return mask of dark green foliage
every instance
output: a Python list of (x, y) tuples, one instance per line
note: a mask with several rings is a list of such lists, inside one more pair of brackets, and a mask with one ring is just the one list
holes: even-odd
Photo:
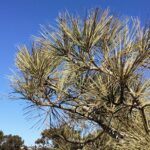
[(0, 150), (21, 150), (21, 147), (23, 150), (24, 142), (21, 137), (20, 137), (17, 135), (4, 135), (2, 131), (0, 131)]

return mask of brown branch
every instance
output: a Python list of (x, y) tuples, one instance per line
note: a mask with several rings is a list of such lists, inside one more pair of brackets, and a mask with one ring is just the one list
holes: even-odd
[[(123, 137), (123, 135), (122, 135), (117, 131), (114, 129), (113, 129), (104, 123), (103, 122), (102, 120), (94, 118), (94, 117), (87, 116), (83, 113), (77, 111), (77, 108), (81, 106), (77, 106), (73, 108), (66, 108), (60, 104), (58, 105), (54, 103), (50, 102), (52, 103), (40, 102), (41, 103), (37, 105), (39, 106), (39, 105), (41, 106), (52, 107), (60, 109), (71, 113), (74, 114), (74, 113), (82, 117), (92, 121), (100, 125), (104, 131), (105, 132), (111, 136), (112, 138), (117, 139), (122, 139)], [(33, 101), (32, 101), (33, 103), (35, 102)], [(36, 102), (35, 104), (37, 104)]]
[(149, 134), (149, 130), (150, 132), (148, 125), (147, 119), (144, 111), (144, 108), (141, 108), (140, 111), (143, 121), (143, 123), (146, 133)]

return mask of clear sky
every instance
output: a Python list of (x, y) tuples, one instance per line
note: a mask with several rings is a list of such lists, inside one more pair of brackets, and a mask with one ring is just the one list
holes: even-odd
[(17, 134), (21, 136), (25, 141), (25, 143), (29, 145), (33, 144), (35, 139), (39, 136), (40, 130), (33, 128), (31, 128), (34, 122), (26, 120), (23, 114), (24, 103), (17, 101), (13, 101), (9, 100), (6, 95), (12, 92), (11, 87), (10, 89), (8, 78), (7, 80), (7, 75), (10, 75), (11, 73), (10, 69), (14, 69), (14, 61), (15, 55), (17, 51), (16, 47), (20, 44), (31, 44), (31, 35), (37, 35), (40, 29), (40, 24), (45, 25), (51, 24), (53, 25), (55, 24), (55, 20), (59, 12), (66, 10), (74, 13), (83, 14), (89, 8), (98, 7), (105, 8), (109, 7), (113, 13), (119, 14), (119, 16), (138, 16), (141, 20), (142, 23), (149, 21), (150, 17), (150, 0), (0, 0), (0, 130), (2, 130), (7, 134)]

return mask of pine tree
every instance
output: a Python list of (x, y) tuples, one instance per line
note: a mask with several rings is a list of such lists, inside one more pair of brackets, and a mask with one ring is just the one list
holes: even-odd
[[(64, 123), (81, 131), (82, 138), (77, 139), (67, 134), (60, 134), (61, 138), (66, 141), (72, 143), (82, 144), (86, 150), (95, 145), (95, 149), (113, 149), (117, 150), (124, 149), (146, 149), (150, 147), (149, 126), (149, 121), (150, 105), (149, 101), (150, 87), (150, 82), (147, 78), (146, 74), (149, 70), (150, 58), (150, 31), (149, 27), (142, 28), (138, 19), (122, 19), (110, 14), (108, 10), (103, 11), (98, 8), (89, 12), (85, 18), (71, 15), (68, 13), (61, 14), (58, 18), (58, 23), (56, 28), (46, 27), (42, 28), (41, 36), (35, 38), (31, 50), (25, 46), (20, 47), (16, 59), (16, 65), (19, 71), (18, 75), (14, 76), (12, 85), (16, 93), (20, 94), (23, 100), (29, 104), (28, 109), (33, 110), (37, 109), (42, 114), (38, 116), (44, 117), (44, 122), (47, 117), (50, 121), (50, 128), (59, 128)], [(89, 133), (90, 137), (85, 138)]]

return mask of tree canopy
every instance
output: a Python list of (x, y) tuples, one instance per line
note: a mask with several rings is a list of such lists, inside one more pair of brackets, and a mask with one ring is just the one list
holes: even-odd
[(0, 150), (21, 150), (22, 147), (22, 150), (24, 146), (24, 142), (20, 136), (16, 135), (4, 135), (4, 134), (1, 130), (0, 132)]
[[(150, 31), (149, 27), (142, 27), (139, 20), (134, 18), (128, 19), (121, 19), (113, 15), (107, 10), (96, 9), (89, 12), (85, 18), (71, 15), (68, 13), (60, 14), (57, 20), (57, 25), (55, 28), (50, 26), (42, 27), (41, 35), (35, 38), (31, 48), (24, 46), (20, 47), (16, 57), (17, 75), (14, 76), (12, 85), (16, 93), (20, 94), (22, 99), (29, 104), (28, 108), (30, 113), (35, 110), (39, 110), (40, 121), (45, 121), (47, 117), (50, 122), (50, 130), (59, 129), (62, 125), (67, 124), (68, 130), (65, 130), (65, 133), (59, 132), (58, 137), (69, 143), (74, 143), (77, 145), (82, 145), (84, 149), (88, 150), (91, 146), (95, 144), (95, 149), (140, 149), (138, 148), (147, 149), (150, 145), (150, 139), (149, 134), (150, 128), (149, 123), (150, 103), (149, 99), (150, 89), (150, 82), (146, 74), (150, 67)], [(69, 126), (79, 131), (81, 136), (77, 138), (75, 134), (70, 133)], [(55, 137), (57, 132), (52, 132)]]

